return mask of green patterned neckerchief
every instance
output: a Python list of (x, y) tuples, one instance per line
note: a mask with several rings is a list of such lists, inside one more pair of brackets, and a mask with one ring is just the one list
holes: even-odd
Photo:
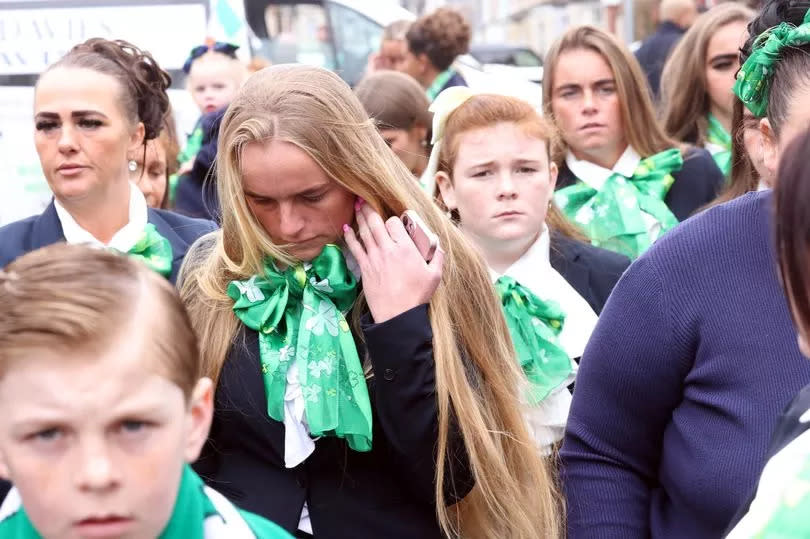
[(233, 309), (237, 317), (249, 328), (258, 331), (261, 365), (265, 386), (268, 416), (280, 422), (284, 420), (284, 402), (288, 369), (295, 362), (305, 400), (306, 420), (311, 436), (335, 436), (346, 439), (350, 448), (357, 451), (370, 451), (372, 442), (372, 419), (370, 402), (363, 370), (349, 326), (344, 316), (351, 308), (356, 298), (358, 282), (347, 268), (343, 253), (337, 245), (327, 245), (319, 255), (309, 263), (291, 266), (281, 272), (270, 259), (264, 264), (264, 274), (255, 276), (246, 281), (231, 281), (226, 292), (235, 302)]
[[(219, 527), (207, 526), (207, 519), (225, 519), (218, 512), (214, 504), (206, 493), (203, 482), (187, 464), (183, 471), (175, 504), (169, 521), (158, 539), (230, 539), (247, 537), (245, 533), (238, 533), (247, 527), (251, 537), (259, 539), (286, 539), (291, 537), (286, 531), (271, 522), (252, 514), (234, 509), (234, 514), (244, 519), (243, 527), (238, 523), (225, 521)], [(19, 539), (41, 539), (41, 535), (36, 530), (27, 515), (23, 507), (19, 506), (0, 522), (0, 537)]]
[(752, 52), (737, 74), (737, 79), (733, 88), (734, 92), (755, 116), (759, 118), (766, 116), (770, 89), (775, 65), (780, 59), (781, 51), (786, 48), (799, 47), (810, 43), (810, 9), (803, 18), (803, 23), (797, 27), (787, 22), (783, 22), (759, 35), (752, 46)]
[(558, 336), (562, 330), (565, 316), (559, 304), (553, 301), (543, 301), (511, 277), (502, 276), (495, 283), (496, 290), (500, 298), (505, 317), (520, 365), (529, 382), (528, 401), (530, 405), (536, 405), (567, 380), (573, 371), (570, 358), (558, 342)]
[(663, 201), (674, 181), (672, 174), (682, 168), (683, 160), (680, 149), (672, 148), (641, 160), (630, 179), (616, 173), (612, 174), (598, 191), (580, 180), (575, 184), (558, 190), (554, 195), (555, 201), (565, 215), (585, 232), (593, 245), (615, 251), (634, 259), (641, 255), (657, 238), (651, 238), (644, 217), (645, 213), (653, 217), (661, 226), (661, 234), (678, 225), (678, 220)]
[(141, 237), (138, 241), (126, 254), (143, 262), (153, 270), (166, 277), (171, 275), (173, 255), (171, 243), (157, 231), (156, 227), (151, 222), (147, 224)]
[(731, 136), (725, 129), (719, 120), (710, 112), (707, 117), (708, 121), (708, 127), (706, 139), (708, 143), (706, 147), (711, 153), (716, 163), (725, 176), (729, 175), (731, 167)]
[(455, 71), (451, 68), (448, 69), (440, 73), (434, 80), (431, 85), (427, 88), (426, 93), (429, 101), (433, 102), (442, 90), (445, 84), (455, 75)]

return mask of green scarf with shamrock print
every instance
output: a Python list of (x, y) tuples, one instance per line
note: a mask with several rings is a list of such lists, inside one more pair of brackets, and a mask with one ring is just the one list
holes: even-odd
[(501, 301), (505, 317), (520, 364), (529, 382), (528, 399), (529, 404), (536, 405), (567, 380), (573, 371), (570, 358), (558, 342), (558, 336), (562, 330), (565, 316), (559, 304), (553, 301), (543, 301), (511, 277), (502, 276), (494, 284)]
[(641, 255), (652, 243), (655, 238), (651, 238), (644, 217), (645, 212), (661, 224), (661, 234), (678, 225), (678, 220), (663, 201), (674, 181), (672, 174), (682, 168), (683, 160), (680, 149), (673, 148), (641, 160), (632, 177), (627, 178), (617, 173), (612, 174), (598, 190), (581, 181), (557, 191), (554, 196), (556, 204), (570, 220), (581, 227), (594, 245), (621, 253), (633, 259)]
[(727, 178), (731, 169), (731, 137), (717, 118), (713, 114), (709, 113), (708, 118), (707, 142), (706, 149), (709, 150), (718, 167)]
[(141, 237), (138, 241), (126, 254), (133, 258), (141, 261), (146, 264), (149, 268), (167, 277), (171, 274), (173, 254), (171, 243), (157, 231), (156, 227), (148, 222)]
[(342, 251), (335, 245), (327, 245), (319, 255), (309, 263), (291, 266), (281, 272), (270, 259), (264, 263), (264, 275), (256, 275), (245, 281), (231, 281), (226, 292), (235, 301), (233, 309), (237, 317), (249, 328), (258, 332), (261, 364), (265, 385), (268, 415), (279, 422), (283, 421), (287, 371), (295, 363), (305, 399), (306, 420), (311, 436), (335, 436), (346, 439), (350, 448), (357, 451), (370, 451), (372, 442), (372, 422), (371, 407), (363, 370), (349, 326), (344, 316), (352, 306), (357, 294), (357, 281), (347, 267)]
[[(190, 466), (186, 465), (183, 471), (175, 504), (169, 521), (158, 539), (292, 539), (291, 535), (275, 524), (254, 514), (239, 510), (218, 493), (206, 487)], [(25, 512), (17, 490), (13, 488), (4, 501), (0, 511), (4, 516), (0, 522), (0, 537), (18, 539), (42, 539)]]

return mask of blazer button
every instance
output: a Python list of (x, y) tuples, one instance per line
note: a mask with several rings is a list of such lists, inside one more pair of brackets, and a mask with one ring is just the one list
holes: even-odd
[(393, 381), (396, 376), (396, 370), (392, 369), (388, 368), (390, 369), (385, 369), (384, 374), (384, 379), (388, 381)]

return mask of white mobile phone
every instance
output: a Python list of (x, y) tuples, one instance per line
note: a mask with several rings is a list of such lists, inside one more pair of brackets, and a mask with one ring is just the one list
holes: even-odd
[(416, 212), (412, 210), (407, 210), (401, 215), (401, 220), (407, 232), (425, 261), (428, 262), (432, 259), (439, 244), (439, 239), (437, 235), (431, 231)]

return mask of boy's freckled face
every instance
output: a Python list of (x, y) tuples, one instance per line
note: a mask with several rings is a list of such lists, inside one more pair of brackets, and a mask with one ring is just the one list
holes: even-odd
[(190, 409), (182, 390), (163, 375), (136, 335), (126, 335), (104, 352), (45, 350), (11, 362), (0, 380), (0, 463), (19, 491), (28, 516), (45, 539), (66, 539), (90, 537), (158, 537), (171, 516), (184, 464), (195, 457), (188, 441), (193, 424)]

